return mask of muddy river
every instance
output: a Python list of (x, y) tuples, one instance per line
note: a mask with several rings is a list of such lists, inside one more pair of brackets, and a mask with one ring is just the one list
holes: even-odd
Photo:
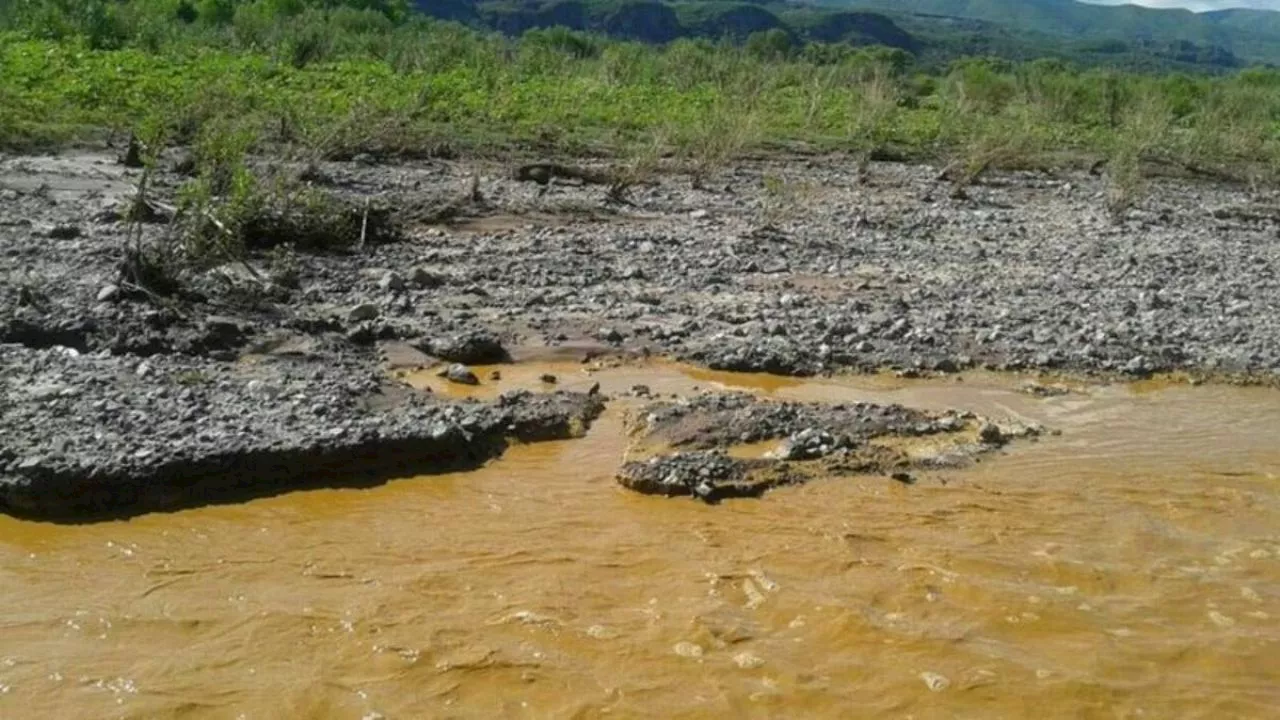
[(314, 491), (113, 523), (67, 526), (0, 520), (0, 718), (436, 718), (463, 717), (1254, 718), (1275, 717), (1280, 697), (1280, 391), (1162, 384), (1086, 387), (1062, 397), (1038, 398), (1017, 391), (1018, 380), (969, 374), (963, 382), (866, 378), (811, 381), (730, 376), (659, 364), (586, 373), (568, 365), (504, 368), (501, 387), (537, 386), (540, 374), (554, 371), (563, 387), (623, 392), (638, 382), (664, 393), (731, 385), (792, 399), (896, 402), (1040, 422), (1062, 434), (1015, 444), (968, 470), (922, 473), (914, 486), (879, 477), (830, 479), (716, 506), (629, 494), (612, 480), (625, 446), (618, 402), (583, 439), (520, 447), (478, 472), (398, 480), (374, 489)]

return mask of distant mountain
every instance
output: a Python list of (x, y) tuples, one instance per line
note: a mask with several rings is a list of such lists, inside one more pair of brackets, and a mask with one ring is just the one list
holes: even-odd
[(1191, 42), (1207, 57), (1215, 54), (1221, 58), (1233, 55), (1245, 61), (1280, 63), (1280, 12), (1257, 10), (1230, 10), (1196, 13), (1183, 9), (1161, 9), (1130, 5), (1096, 5), (1074, 0), (818, 0), (824, 7), (849, 8), (882, 12), (901, 22), (904, 17), (917, 17), (916, 27), (948, 17), (991, 22), (1013, 32), (1032, 32), (1087, 44), (1111, 41), (1175, 48)]
[(1202, 13), (1198, 16), (1203, 19), (1217, 24), (1221, 27), (1249, 33), (1273, 37), (1280, 37), (1280, 11), (1276, 11), (1249, 9), (1230, 9)]
[(507, 34), (519, 34), (532, 29), (560, 26), (573, 30), (597, 32), (624, 39), (663, 43), (682, 37), (699, 37), (717, 40), (726, 37), (742, 40), (753, 33), (777, 29), (787, 32), (795, 41), (846, 42), (863, 45), (883, 45), (915, 52), (918, 46), (916, 39), (882, 14), (865, 12), (825, 10), (766, 1), (682, 0), (663, 2), (656, 0), (417, 0), (416, 7), (430, 16), (483, 25)]
[(1051, 56), (1086, 64), (1157, 70), (1224, 70), (1246, 65), (1247, 61), (1280, 63), (1280, 14), (1263, 11), (1224, 11), (1199, 15), (1183, 10), (1156, 10), (1131, 6), (1100, 6), (1069, 0), (810, 0), (806, 3), (793, 0), (416, 0), (416, 7), (426, 14), (517, 35), (533, 29), (559, 27), (651, 43), (665, 43), (683, 37), (744, 40), (754, 33), (783, 31), (795, 45), (810, 42), (892, 46), (912, 53), (927, 64), (940, 64), (960, 55), (989, 55), (1019, 60)]

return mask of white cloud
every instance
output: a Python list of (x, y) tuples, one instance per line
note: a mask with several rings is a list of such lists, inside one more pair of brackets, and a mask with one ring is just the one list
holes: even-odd
[(1095, 4), (1113, 5), (1134, 4), (1157, 8), (1184, 8), (1199, 12), (1232, 8), (1249, 8), (1267, 10), (1280, 11), (1280, 0), (1083, 0)]

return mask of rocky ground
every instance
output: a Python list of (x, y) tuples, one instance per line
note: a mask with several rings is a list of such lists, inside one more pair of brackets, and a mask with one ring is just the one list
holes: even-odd
[[(1027, 173), (990, 178), (957, 199), (928, 167), (876, 165), (865, 185), (841, 158), (757, 161), (723, 172), (697, 191), (678, 173), (630, 190), (625, 203), (609, 202), (601, 186), (517, 182), (508, 165), (430, 161), (385, 166), (372, 161), (279, 168), (359, 206), (366, 200), (390, 207), (400, 238), (341, 253), (264, 252), (190, 276), (180, 298), (162, 301), (123, 284), (119, 270), (129, 226), (119, 215), (140, 175), (105, 155), (0, 158), (0, 508), (45, 515), (62, 506), (72, 514), (197, 496), (171, 470), (199, 459), (257, 456), (259, 464), (332, 447), (329, 464), (369, 438), (416, 438), (436, 431), (493, 439), (509, 431), (512, 408), (438, 400), (390, 383), (384, 370), (393, 348), (416, 347), (423, 362), (489, 363), (525, 348), (567, 346), (666, 355), (715, 368), (799, 375), (890, 367), (906, 374), (960, 371), (973, 366), (1134, 375), (1176, 370), (1209, 377), (1280, 378), (1280, 204), (1239, 187), (1164, 180), (1118, 223), (1104, 211), (1105, 179), (1088, 175)], [(152, 242), (165, 233), (163, 208), (184, 178), (168, 171), (152, 179), (161, 210), (141, 231)], [(526, 397), (512, 401), (555, 427), (569, 409)], [(439, 213), (442, 202), (469, 197), (459, 212)], [(594, 411), (575, 405), (572, 414), (588, 421)], [(227, 488), (225, 476), (199, 492)]]
[[(1017, 438), (1040, 436), (1044, 428), (998, 424), (964, 412), (931, 414), (898, 405), (780, 402), (762, 400), (749, 393), (707, 393), (691, 398), (654, 402), (629, 414), (628, 430), (636, 440), (628, 454), (641, 457), (626, 461), (616, 476), (622, 486), (642, 493), (672, 496), (690, 495), (711, 503), (727, 497), (756, 497), (777, 486), (800, 483), (813, 477), (847, 474), (885, 474), (907, 484), (915, 481), (909, 470), (917, 468), (961, 467)], [(761, 453), (760, 443), (778, 441)]]
[(36, 350), (0, 345), (0, 361), (5, 369), (4, 438), (0, 445), (0, 508), (15, 515), (62, 520), (97, 518), (256, 497), (301, 487), (350, 486), (431, 472), (472, 468), (500, 454), (509, 440), (537, 441), (579, 436), (605, 407), (602, 397), (581, 393), (512, 391), (491, 402), (440, 401), (384, 380), (372, 364), (281, 356), (249, 363), (223, 363), (171, 354), (142, 359), (79, 353), (67, 348)]

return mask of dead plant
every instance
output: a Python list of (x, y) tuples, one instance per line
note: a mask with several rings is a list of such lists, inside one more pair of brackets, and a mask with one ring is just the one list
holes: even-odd
[(1115, 137), (1111, 157), (1107, 164), (1108, 183), (1104, 201), (1106, 212), (1114, 222), (1121, 222), (1143, 197), (1147, 187), (1141, 170), (1144, 159), (1160, 154), (1160, 145), (1169, 137), (1173, 119), (1166, 99), (1153, 90), (1137, 96), (1126, 109)]
[(704, 189), (710, 176), (739, 157), (746, 149), (759, 143), (761, 136), (759, 113), (751, 108), (729, 107), (728, 101), (721, 101), (706, 111), (692, 127), (681, 135), (677, 135), (678, 149), (685, 158), (693, 189)]
[(778, 175), (766, 174), (762, 179), (763, 195), (760, 211), (760, 226), (762, 230), (780, 231), (782, 225), (803, 212), (808, 205), (816, 191), (814, 184), (808, 181), (790, 181)]
[(857, 103), (848, 121), (847, 131), (854, 154), (858, 183), (865, 183), (869, 181), (870, 162), (880, 150), (884, 138), (890, 133), (898, 111), (898, 91), (888, 72), (878, 69), (861, 80)]
[(1108, 164), (1107, 183), (1104, 200), (1104, 205), (1108, 215), (1114, 224), (1122, 222), (1141, 197), (1145, 189), (1145, 182), (1141, 170), (1140, 159), (1133, 151), (1116, 154)]
[(606, 193), (606, 202), (630, 206), (634, 205), (630, 198), (630, 192), (633, 187), (654, 183), (661, 170), (662, 159), (667, 146), (667, 135), (663, 132), (655, 132), (643, 140), (628, 145), (622, 161), (615, 165), (611, 173), (612, 178)]
[[(126, 216), (125, 240), (122, 259), (118, 271), (121, 285), (125, 290), (141, 293), (157, 300), (175, 295), (182, 286), (181, 277), (183, 264), (179, 247), (168, 233), (155, 242), (146, 242), (144, 235), (145, 218), (136, 210)], [(135, 209), (149, 206), (148, 197), (152, 165), (147, 165), (139, 179), (133, 203)]]

